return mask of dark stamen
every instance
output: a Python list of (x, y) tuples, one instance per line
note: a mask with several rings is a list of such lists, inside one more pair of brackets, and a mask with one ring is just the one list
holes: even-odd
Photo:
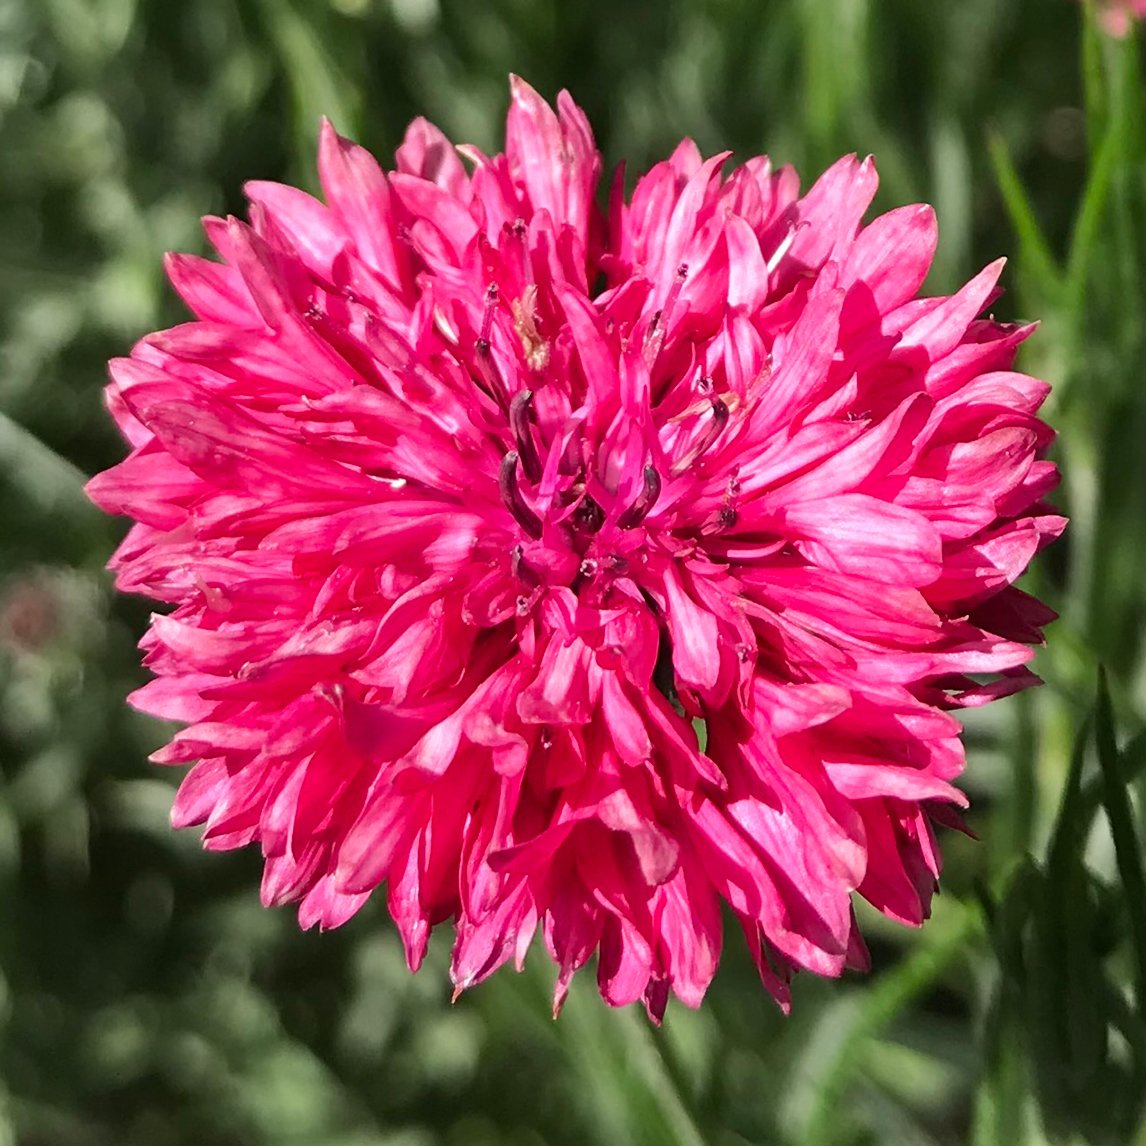
[(513, 450), (504, 455), (499, 474), (499, 487), (503, 501), (521, 527), (532, 537), (539, 539), (542, 535), (542, 521), (525, 501), (518, 486), (517, 477), (518, 454)]
[(643, 473), (644, 485), (634, 502), (623, 512), (618, 521), (618, 527), (622, 529), (633, 529), (644, 520), (655, 504), (661, 491), (661, 480), (657, 471), (652, 465), (645, 465)]
[(734, 528), (740, 519), (737, 503), (741, 489), (738, 477), (738, 467), (736, 467), (728, 480), (722, 506), (717, 512), (709, 517), (700, 530), (702, 536), (710, 537), (714, 535)]
[(480, 377), (473, 379), (479, 388), (496, 402), (503, 412), (507, 409), (506, 388), (492, 352), (491, 343), (486, 338), (480, 338), (475, 341), (475, 361)]
[(711, 399), (712, 405), (712, 418), (700, 436), (681, 458), (676, 461), (672, 467), (671, 472), (674, 477), (683, 473), (709, 448), (723, 430), (729, 419), (729, 409), (721, 398), (715, 397)]
[(572, 523), (574, 528), (581, 532), (594, 534), (598, 532), (604, 523), (605, 517), (604, 511), (597, 501), (586, 493), (572, 513)]
[(510, 234), (515, 242), (516, 253), (523, 279), (528, 283), (533, 283), (533, 269), (528, 244), (528, 226), (522, 218), (518, 218), (511, 224), (507, 224)]
[(531, 421), (533, 392), (528, 389), (517, 394), (511, 403), (509, 411), (509, 422), (517, 445), (522, 467), (528, 480), (536, 484), (542, 476), (543, 469), (533, 435)]
[(655, 365), (664, 342), (669, 321), (677, 302), (684, 282), (688, 275), (688, 264), (682, 263), (677, 266), (672, 285), (663, 307), (653, 314), (645, 333), (643, 345), (644, 360), (650, 369)]
[(666, 630), (662, 627), (659, 635), (658, 650), (652, 680), (655, 686), (676, 711), (678, 715), (685, 716), (684, 709), (680, 702), (676, 687), (676, 680), (673, 662), (673, 653), (671, 640)]
[(658, 358), (665, 334), (662, 324), (662, 310), (657, 310), (651, 318), (645, 332), (642, 349), (645, 363), (651, 370)]
[(682, 262), (677, 268), (674, 276), (674, 280), (663, 308), (662, 319), (663, 324), (667, 327), (669, 318), (672, 314), (679, 297), (683, 284), (687, 277), (689, 271), (688, 264)]
[(504, 412), (506, 408), (507, 400), (506, 389), (492, 353), (492, 345), (490, 339), (492, 324), (499, 297), (498, 286), (491, 282), (485, 293), (485, 305), (480, 332), (474, 343), (475, 361), (480, 377), (475, 380), (479, 387), (499, 404)]
[(718, 397), (712, 399), (712, 418), (696, 447), (697, 455), (703, 454), (721, 433), (727, 423), (729, 416), (729, 409), (723, 400)]
[(537, 587), (539, 583), (538, 577), (525, 561), (524, 556), (524, 547), (518, 543), (511, 552), (511, 566), (514, 576), (531, 589)]
[(485, 297), (485, 306), (482, 323), (481, 332), (479, 336), (479, 343), (489, 344), (493, 318), (499, 298), (498, 286), (492, 282), (487, 289)]

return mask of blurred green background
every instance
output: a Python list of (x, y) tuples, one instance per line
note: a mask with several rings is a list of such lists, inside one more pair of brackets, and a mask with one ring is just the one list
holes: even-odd
[[(655, 1143), (932, 1144), (1146, 1143), (1146, 914), (1138, 778), (1146, 758), (1146, 387), (1143, 383), (1146, 168), (1140, 46), (1105, 37), (1076, 0), (196, 0), (0, 0), (0, 1079), (0, 1146), (432, 1146)], [(1012, 255), (998, 317), (1043, 319), (1022, 365), (1056, 385), (1049, 407), (1072, 528), (1029, 580), (1062, 614), (1037, 665), (1048, 686), (968, 720), (970, 820), (981, 842), (947, 835), (945, 884), (931, 924), (917, 934), (864, 914), (876, 966), (870, 977), (796, 983), (793, 1017), (784, 1020), (764, 993), (736, 934), (701, 1012), (674, 1006), (659, 1033), (639, 1013), (609, 1011), (584, 975), (559, 1022), (549, 1019), (550, 968), (539, 952), (521, 977), (506, 971), (449, 1006), (448, 935), (438, 935), (427, 968), (411, 979), (383, 907), (369, 907), (336, 934), (300, 934), (293, 912), (259, 908), (257, 856), (203, 856), (193, 833), (172, 834), (166, 820), (175, 777), (144, 762), (171, 731), (127, 711), (122, 697), (143, 678), (134, 646), (146, 621), (145, 603), (114, 598), (102, 566), (123, 528), (87, 505), (80, 484), (123, 453), (100, 404), (104, 360), (181, 315), (160, 274), (163, 250), (203, 250), (198, 216), (240, 210), (244, 178), (284, 179), (310, 187), (320, 114), (385, 157), (412, 116), (424, 112), (456, 138), (498, 148), (511, 70), (550, 96), (566, 85), (589, 113), (607, 161), (641, 169), (690, 133), (707, 152), (729, 148), (797, 164), (807, 182), (843, 151), (875, 152), (883, 178), (880, 207), (927, 199), (938, 208), (942, 241), (930, 288), (947, 292), (1001, 252)]]

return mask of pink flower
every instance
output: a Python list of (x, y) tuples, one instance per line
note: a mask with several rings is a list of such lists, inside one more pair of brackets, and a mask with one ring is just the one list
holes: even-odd
[(1052, 435), (1035, 414), (1048, 386), (1009, 368), (1029, 329), (976, 318), (996, 296), (997, 262), (951, 297), (917, 298), (937, 244), (931, 208), (908, 206), (861, 225), (878, 182), (871, 160), (841, 159), (801, 198), (795, 173), (754, 157), (725, 178), (726, 153), (705, 160), (688, 139), (625, 194), (619, 172), (604, 215), (595, 203), (601, 164), (585, 115), (562, 92), (555, 113), (525, 82), (513, 81), (504, 155), (455, 148), (425, 120), (412, 123), (391, 172), (324, 125), (318, 161), (326, 205), (287, 185), (250, 183), (250, 221), (205, 220), (221, 263), (175, 254), (167, 269), (197, 320), (150, 336), (112, 366), (109, 405), (133, 452), (88, 487), (99, 506), (137, 521), (112, 561), (120, 588), (172, 605), (142, 641), (155, 679), (132, 697), (142, 711), (187, 723), (155, 760), (192, 766), (174, 803), (174, 825), (203, 824), (208, 849), (262, 845), (264, 904), (299, 901), (302, 926), (343, 924), (381, 884), (414, 969), (436, 923), (454, 921), (453, 981), (460, 991), (525, 953), (538, 929), (557, 967), (556, 1010), (574, 973), (596, 952), (600, 992), (614, 1006), (641, 1000), (658, 1020), (670, 995), (699, 1005), (720, 958), (722, 901), (741, 922), (765, 984), (785, 1008), (793, 970), (833, 976), (867, 961), (852, 909), (853, 892), (908, 925), (923, 921), (941, 868), (934, 825), (957, 824), (964, 753), (952, 708), (982, 704), (1036, 682), (1025, 667), (1052, 611), (1011, 585), (1064, 521), (1042, 502), (1058, 475), (1041, 456)]
[(1133, 20), (1146, 15), (1146, 0), (1099, 0), (1099, 15), (1103, 26), (1109, 34), (1121, 38), (1128, 34)]

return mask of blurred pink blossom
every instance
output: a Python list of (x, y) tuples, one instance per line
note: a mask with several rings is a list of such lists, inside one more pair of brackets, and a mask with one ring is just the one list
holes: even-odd
[(1146, 0), (1099, 0), (1099, 14), (1103, 26), (1110, 34), (1120, 38), (1126, 36), (1130, 30), (1132, 20), (1146, 15)]

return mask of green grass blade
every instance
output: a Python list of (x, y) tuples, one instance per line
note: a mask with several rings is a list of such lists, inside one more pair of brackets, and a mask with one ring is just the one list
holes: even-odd
[(988, 148), (998, 187), (1005, 207), (1019, 240), (1022, 265), (1031, 285), (1042, 300), (1054, 297), (1060, 287), (1061, 273), (1035, 213), (1030, 199), (1003, 139), (996, 131), (988, 135)]
[(798, 1140), (804, 1146), (823, 1146), (833, 1140), (832, 1128), (837, 1121), (839, 1107), (853, 1078), (862, 1068), (865, 1049), (896, 1017), (935, 985), (952, 966), (967, 955), (971, 943), (982, 930), (983, 920), (979, 911), (953, 899), (945, 899), (916, 947), (904, 960), (865, 989), (862, 1001), (854, 1011), (848, 1030), (839, 1041), (831, 1061), (824, 1067), (809, 1114)]
[(1124, 137), (1119, 120), (1112, 119), (1093, 161), (1082, 202), (1075, 220), (1067, 264), (1067, 303), (1071, 313), (1081, 317), (1087, 279), (1099, 244), (1112, 187), (1114, 175), (1123, 156)]
[(1124, 891), (1135, 963), (1135, 996), (1139, 1010), (1146, 1008), (1146, 877), (1143, 872), (1141, 849), (1119, 764), (1119, 755), (1116, 746), (1111, 702), (1104, 672), (1100, 671), (1095, 722), (1099, 762), (1103, 778), (1103, 801), (1114, 842), (1116, 863)]

